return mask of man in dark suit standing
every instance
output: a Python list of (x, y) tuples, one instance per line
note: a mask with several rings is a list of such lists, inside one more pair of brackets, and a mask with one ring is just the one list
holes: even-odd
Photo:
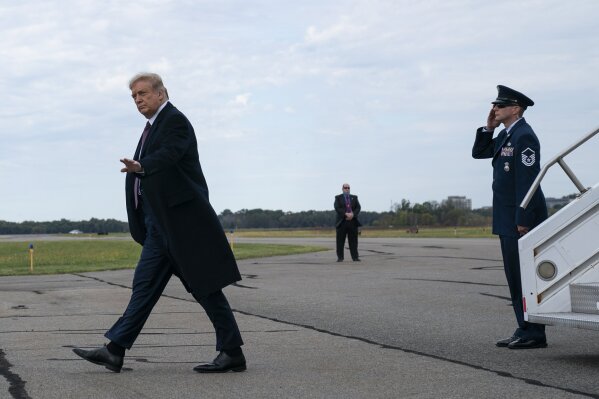
[(350, 184), (344, 183), (342, 187), (343, 193), (336, 196), (334, 203), (334, 208), (336, 212), (336, 240), (337, 262), (342, 262), (344, 259), (344, 248), (346, 236), (347, 236), (351, 255), (353, 261), (360, 261), (358, 253), (358, 227), (361, 225), (357, 218), (360, 212), (361, 208), (357, 195), (350, 195)]
[[(535, 105), (532, 100), (518, 91), (499, 85), (497, 97), (488, 116), (486, 126), (478, 129), (471, 155), (477, 159), (492, 158), (493, 174), (493, 233), (499, 235), (505, 272), (517, 321), (518, 327), (511, 337), (496, 342), (497, 347), (507, 347), (511, 349), (526, 349), (547, 347), (544, 325), (524, 321), (520, 267), (518, 247), (518, 239), (547, 218), (547, 209), (543, 193), (539, 186), (526, 210), (519, 206), (540, 171), (540, 145), (537, 137), (529, 124), (523, 119), (523, 114), (527, 107)], [(493, 139), (493, 132), (501, 123), (506, 127)]]
[(119, 373), (124, 361), (125, 349), (130, 349), (172, 275), (176, 275), (205, 310), (215, 329), (216, 335), (216, 350), (220, 352), (212, 363), (197, 365), (194, 370), (202, 373), (246, 370), (246, 361), (241, 348), (243, 342), (234, 315), (221, 289), (241, 279), (236, 262), (218, 218), (209, 202), (207, 185), (200, 165), (195, 133), (188, 119), (169, 102), (167, 91), (159, 75), (151, 73), (141, 73), (131, 79), (129, 87), (137, 108), (148, 120), (133, 159), (120, 159), (124, 166), (120, 171), (126, 173), (126, 201), (130, 231), (133, 239), (143, 246), (140, 258), (134, 273), (131, 299), (123, 315), (104, 335), (111, 341), (102, 348), (88, 350), (74, 349), (75, 353), (85, 359)]

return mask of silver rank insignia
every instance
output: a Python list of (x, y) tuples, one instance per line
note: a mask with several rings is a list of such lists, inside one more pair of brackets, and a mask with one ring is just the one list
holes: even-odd
[(529, 148), (526, 148), (521, 154), (522, 159), (522, 163), (526, 166), (531, 166), (535, 163), (536, 159), (536, 156), (535, 151)]
[(505, 162), (504, 165), (504, 170), (505, 172), (509, 172), (510, 170), (509, 162)]

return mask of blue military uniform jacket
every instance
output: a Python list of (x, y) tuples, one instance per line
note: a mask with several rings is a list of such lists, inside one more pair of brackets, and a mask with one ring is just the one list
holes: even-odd
[(540, 187), (536, 191), (531, 201), (526, 209), (521, 208), (520, 204), (540, 171), (540, 145), (537, 137), (529, 124), (522, 118), (515, 123), (508, 134), (504, 128), (497, 137), (493, 139), (493, 132), (484, 131), (482, 127), (478, 129), (472, 152), (472, 157), (477, 159), (492, 158), (493, 174), (493, 234), (504, 236), (520, 237), (516, 225), (525, 226), (532, 229), (547, 218), (547, 209), (544, 196)]

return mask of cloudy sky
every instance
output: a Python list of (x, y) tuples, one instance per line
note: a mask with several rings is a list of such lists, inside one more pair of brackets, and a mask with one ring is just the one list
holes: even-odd
[[(491, 205), (491, 161), (470, 158), (475, 129), (484, 124), (498, 83), (520, 89), (537, 103), (524, 114), (541, 140), (543, 163), (562, 149), (599, 126), (599, 1), (528, 0), (488, 2), (464, 0), (179, 0), (95, 1), (1, 0), (0, 5), (0, 91), (4, 96), (0, 114), (0, 221), (106, 218), (125, 220), (124, 181), (118, 158), (132, 155), (146, 120), (135, 109), (128, 88), (128, 79), (140, 70), (161, 73), (172, 101), (192, 121), (198, 137), (200, 157), (216, 211), (259, 208), (292, 211), (329, 209), (343, 182), (349, 182), (365, 210), (384, 211), (403, 198), (413, 202), (439, 201), (450, 195), (464, 195), (472, 199), (474, 208)], [(599, 165), (597, 138), (565, 159), (586, 186), (596, 184)], [(559, 197), (576, 191), (559, 168), (550, 170), (543, 187), (547, 196)]]

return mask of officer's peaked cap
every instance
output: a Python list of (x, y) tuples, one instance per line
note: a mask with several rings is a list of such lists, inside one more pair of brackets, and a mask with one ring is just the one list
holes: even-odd
[(534, 104), (533, 100), (521, 93), (508, 87), (501, 85), (497, 85), (498, 95), (496, 100), (491, 103), (495, 104), (499, 104), (512, 105), (519, 106), (525, 109), (529, 106), (533, 106)]

